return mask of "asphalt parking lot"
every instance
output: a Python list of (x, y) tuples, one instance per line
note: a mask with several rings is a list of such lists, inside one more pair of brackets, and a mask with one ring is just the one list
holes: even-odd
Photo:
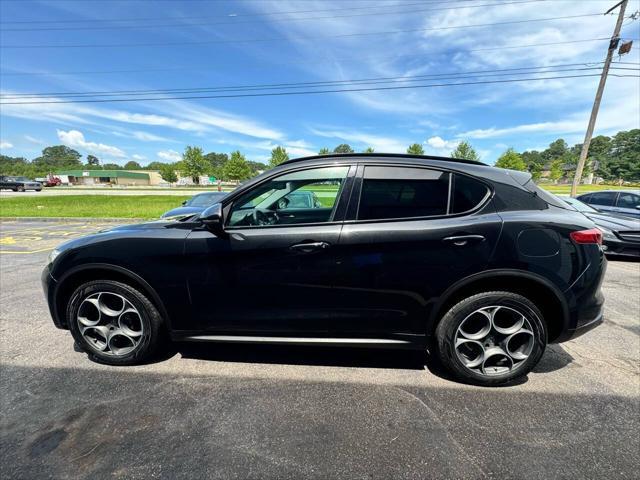
[(161, 361), (138, 367), (114, 368), (91, 363), (84, 354), (74, 352), (71, 335), (52, 326), (38, 279), (49, 249), (65, 239), (105, 227), (97, 224), (41, 222), (3, 222), (0, 226), (0, 357), (1, 363), (0, 472), (3, 478), (460, 478), (638, 478), (640, 462), (640, 263), (610, 261), (604, 288), (607, 299), (604, 324), (587, 335), (565, 344), (550, 346), (536, 369), (520, 384), (493, 390), (453, 383), (421, 354), (394, 351), (287, 347), (179, 345)]

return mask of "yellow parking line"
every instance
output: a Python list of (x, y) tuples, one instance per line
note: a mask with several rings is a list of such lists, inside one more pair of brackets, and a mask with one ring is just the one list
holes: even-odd
[(52, 250), (56, 247), (49, 247), (47, 248), (31, 251), (6, 251), (0, 250), (0, 254), (30, 254), (39, 253)]

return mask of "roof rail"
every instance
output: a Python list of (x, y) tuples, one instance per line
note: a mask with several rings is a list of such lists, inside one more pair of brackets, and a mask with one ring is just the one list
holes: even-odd
[(468, 164), (487, 166), (485, 163), (477, 161), (471, 160), (437, 156), (393, 153), (377, 153), (350, 153), (346, 154), (338, 153), (331, 153), (323, 155), (316, 155), (291, 159), (281, 163), (280, 165), (283, 165), (305, 161), (326, 158), (338, 157), (353, 158), (389, 158), (404, 159), (408, 158), (428, 160), (444, 161)]

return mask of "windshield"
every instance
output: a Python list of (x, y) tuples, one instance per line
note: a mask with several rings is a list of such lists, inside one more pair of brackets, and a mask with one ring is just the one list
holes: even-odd
[(599, 211), (595, 209), (584, 203), (579, 200), (572, 198), (568, 197), (570, 198), (563, 198), (564, 201), (568, 204), (572, 206), (577, 210), (581, 212), (599, 213), (597, 212)]
[(193, 197), (187, 202), (186, 206), (201, 207), (207, 207), (219, 201), (224, 197), (224, 193), (208, 193), (204, 194), (200, 194)]

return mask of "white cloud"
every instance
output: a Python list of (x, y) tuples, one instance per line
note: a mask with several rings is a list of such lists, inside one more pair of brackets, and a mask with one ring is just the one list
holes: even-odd
[(433, 148), (438, 150), (445, 149), (451, 150), (456, 148), (460, 141), (450, 140), (445, 140), (438, 136), (433, 136), (428, 139), (425, 143)]
[(163, 150), (165, 151), (161, 151), (157, 152), (157, 156), (162, 159), (165, 160), (172, 162), (176, 162), (182, 160), (182, 155), (179, 153), (173, 150)]
[(144, 160), (147, 158), (144, 155), (134, 154), (132, 156), (133, 159), (138, 160)]
[(13, 147), (13, 146), (14, 145), (7, 141), (4, 141), (0, 140), (0, 149), (9, 149)]
[(355, 131), (344, 131), (332, 129), (310, 128), (312, 133), (321, 137), (332, 138), (346, 141), (348, 143), (352, 142), (356, 145), (364, 148), (369, 147), (373, 147), (376, 152), (385, 153), (399, 153), (406, 152), (407, 147), (411, 143), (407, 140), (401, 140), (377, 135), (370, 133)]
[(37, 138), (33, 137), (29, 135), (24, 135), (25, 140), (26, 140), (31, 143), (38, 145), (43, 145), (45, 142)]
[(81, 132), (77, 130), (68, 130), (70, 131), (57, 130), (57, 134), (60, 141), (64, 144), (71, 147), (83, 149), (91, 153), (108, 155), (112, 157), (121, 158), (125, 157), (126, 155), (124, 151), (117, 147), (95, 142), (87, 142)]

